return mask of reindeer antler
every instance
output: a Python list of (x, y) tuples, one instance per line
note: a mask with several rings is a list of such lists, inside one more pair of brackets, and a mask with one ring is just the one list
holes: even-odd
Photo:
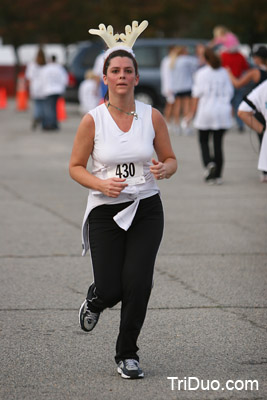
[[(95, 29), (90, 29), (89, 32), (91, 34), (100, 36), (105, 42), (109, 48), (116, 47), (118, 44), (127, 47), (132, 48), (136, 40), (141, 33), (146, 29), (148, 25), (148, 21), (144, 20), (139, 26), (137, 21), (132, 21), (132, 28), (129, 24), (125, 28), (125, 33), (117, 34), (113, 35), (113, 27), (110, 25), (106, 28), (104, 24), (99, 24), (99, 30)], [(121, 42), (117, 41), (121, 38)]]
[(119, 39), (119, 34), (117, 34), (113, 35), (113, 28), (110, 24), (106, 29), (106, 26), (104, 24), (100, 24), (99, 26), (99, 30), (95, 29), (91, 29), (90, 28), (89, 33), (95, 35), (99, 35), (105, 42), (109, 48), (115, 47), (118, 43), (117, 43)]
[(138, 27), (138, 21), (133, 21), (132, 24), (132, 29), (130, 25), (125, 26), (125, 34), (121, 33), (119, 36), (120, 38), (126, 46), (132, 48), (136, 40), (141, 33), (146, 29), (148, 25), (148, 21), (144, 20)]

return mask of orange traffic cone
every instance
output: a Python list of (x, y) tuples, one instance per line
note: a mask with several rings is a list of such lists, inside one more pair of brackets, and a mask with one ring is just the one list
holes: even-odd
[(7, 92), (5, 88), (0, 88), (0, 109), (5, 109), (7, 106)]
[(16, 101), (16, 108), (18, 111), (22, 111), (27, 110), (28, 106), (28, 94), (26, 86), (26, 82), (25, 77), (23, 73), (20, 73), (18, 76), (17, 86)]
[(65, 99), (63, 97), (59, 97), (57, 103), (57, 117), (58, 121), (63, 121), (67, 119), (66, 107), (65, 103)]

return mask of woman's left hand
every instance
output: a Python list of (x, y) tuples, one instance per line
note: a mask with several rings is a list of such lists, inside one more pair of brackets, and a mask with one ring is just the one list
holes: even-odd
[(159, 161), (156, 161), (153, 157), (152, 161), (153, 165), (151, 167), (150, 165), (150, 170), (153, 174), (155, 178), (155, 179), (160, 180), (166, 178), (167, 174), (166, 172), (166, 168), (165, 164)]

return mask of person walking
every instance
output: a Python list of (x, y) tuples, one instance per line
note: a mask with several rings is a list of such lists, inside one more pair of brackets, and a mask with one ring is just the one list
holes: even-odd
[[(238, 79), (249, 69), (249, 65), (245, 57), (240, 51), (240, 43), (238, 37), (225, 26), (220, 25), (213, 28), (213, 40), (207, 45), (210, 47), (216, 52), (220, 55), (221, 61), (221, 65), (229, 70), (234, 77)], [(234, 87), (234, 94), (232, 100), (233, 113), (238, 127), (238, 130), (241, 134), (244, 130), (244, 125), (243, 121), (239, 118), (237, 113), (239, 104), (240, 104), (245, 94), (244, 88)]]
[[(234, 78), (239, 79), (248, 71), (249, 65), (246, 59), (238, 49), (234, 48), (222, 52), (220, 54), (222, 66), (231, 71), (231, 74)], [(232, 100), (233, 113), (237, 124), (238, 130), (241, 134), (244, 130), (244, 124), (242, 120), (238, 116), (238, 108), (245, 94), (245, 88), (234, 86), (234, 94)]]
[(88, 112), (95, 107), (100, 104), (101, 96), (100, 97), (99, 78), (93, 72), (93, 70), (87, 70), (85, 74), (85, 79), (81, 83), (78, 90), (78, 97), (80, 108), (80, 112), (82, 115)]
[(213, 39), (208, 43), (208, 47), (212, 48), (215, 52), (218, 49), (220, 52), (225, 51), (227, 51), (234, 48), (238, 48), (240, 44), (238, 37), (224, 25), (218, 25), (213, 28)]
[(262, 137), (258, 164), (258, 168), (262, 173), (261, 178), (261, 182), (267, 183), (267, 136), (266, 131), (267, 109), (266, 98), (267, 100), (267, 79), (259, 85), (249, 94), (246, 97), (240, 105), (238, 112), (239, 116), (247, 125), (258, 133)]
[(44, 104), (44, 108), (43, 129), (51, 131), (52, 130), (58, 130), (59, 126), (57, 116), (57, 102), (60, 96), (62, 96), (65, 91), (68, 81), (68, 75), (64, 67), (57, 63), (57, 59), (55, 55), (52, 55), (51, 62), (46, 65), (42, 70), (43, 92), (45, 97)]
[(252, 90), (258, 85), (262, 83), (263, 81), (267, 79), (267, 47), (263, 46), (259, 46), (252, 54), (253, 61), (255, 65), (253, 68), (251, 68), (238, 79), (235, 76), (230, 69), (229, 74), (232, 82), (235, 88), (241, 88), (250, 83), (253, 85), (251, 89)]
[[(243, 73), (238, 76), (235, 74), (233, 68), (231, 68), (228, 70), (232, 83), (235, 88), (235, 92), (240, 92), (242, 95), (242, 97), (237, 105), (238, 106), (246, 95), (258, 85), (264, 81), (267, 77), (267, 48), (264, 46), (259, 46), (252, 54), (252, 58), (254, 63), (254, 67), (248, 69)], [(258, 138), (261, 146), (262, 135)], [(238, 109), (237, 106), (236, 113)]]
[[(252, 54), (253, 62), (254, 60), (255, 67), (251, 68), (238, 79), (229, 71), (228, 71), (232, 82), (236, 90), (246, 87), (250, 87), (249, 93), (250, 92), (259, 85), (267, 79), (267, 48), (264, 46), (259, 46)], [(257, 112), (253, 115), (260, 123), (264, 124), (265, 121), (261, 113)], [(261, 148), (263, 137), (264, 135), (256, 131), (258, 137), (259, 143), (259, 147)], [(245, 94), (242, 99), (249, 104), (247, 105), (251, 108), (250, 100)], [(263, 182), (267, 179), (267, 170), (262, 172), (264, 173), (261, 178)], [(238, 109), (238, 115), (239, 113), (239, 107)]]
[[(192, 89), (193, 103), (191, 114), (191, 120), (195, 114), (194, 125), (199, 130), (199, 142), (203, 164), (206, 169), (205, 174), (205, 181), (209, 183), (214, 183), (221, 184), (224, 160), (223, 147), (223, 139), (225, 131), (231, 127), (232, 122), (231, 101), (234, 91), (228, 74), (225, 68), (221, 67), (220, 58), (209, 48), (205, 48), (204, 55), (207, 65), (201, 68), (196, 72)], [(213, 149), (210, 148), (210, 138), (212, 138), (213, 144)]]
[(99, 82), (99, 86), (100, 96), (101, 97), (100, 102), (104, 102), (104, 98), (107, 91), (107, 88), (103, 81), (103, 75), (104, 55), (105, 51), (101, 51), (101, 53), (97, 55), (96, 59), (95, 59), (93, 67), (93, 71), (94, 75), (98, 77)]
[[(144, 322), (152, 286), (155, 258), (163, 235), (163, 210), (156, 181), (169, 178), (175, 173), (177, 166), (176, 158), (171, 146), (166, 124), (160, 112), (149, 105), (134, 100), (134, 89), (139, 80), (138, 67), (132, 50), (127, 41), (120, 46), (116, 46), (115, 37), (111, 36), (113, 46), (106, 53), (103, 71), (103, 78), (108, 90), (105, 102), (84, 116), (77, 130), (70, 161), (70, 176), (79, 183), (89, 189), (88, 203), (84, 217), (82, 232), (83, 238), (83, 256), (90, 247), (94, 279), (80, 308), (79, 317), (81, 329), (88, 333), (94, 329), (101, 313), (107, 308), (121, 302), (121, 313), (119, 333), (116, 344), (116, 356), (117, 370), (122, 378), (131, 379), (143, 378), (144, 374), (139, 364), (137, 340)], [(132, 24), (132, 35), (127, 35), (130, 41), (146, 28), (148, 22), (144, 21), (139, 25), (135, 20)], [(102, 23), (99, 30), (89, 30), (94, 34), (105, 35), (106, 29)], [(86, 168), (90, 156), (92, 157), (92, 169), (90, 173)], [(106, 41), (110, 44), (110, 33)], [(154, 150), (158, 159), (153, 158)]]
[(33, 102), (33, 116), (32, 129), (35, 130), (39, 124), (41, 124), (43, 120), (44, 110), (44, 98), (43, 87), (42, 74), (42, 70), (46, 63), (45, 56), (43, 49), (40, 47), (38, 50), (35, 60), (29, 63), (26, 68), (25, 75), (26, 78), (29, 82), (29, 86), (30, 96)]
[(172, 129), (173, 110), (174, 106), (175, 98), (173, 91), (173, 81), (172, 77), (173, 71), (174, 66), (177, 55), (177, 46), (170, 46), (168, 53), (161, 61), (160, 66), (161, 88), (161, 94), (165, 97), (164, 115), (169, 131)]
[[(193, 76), (197, 69), (199, 65), (199, 61), (197, 57), (189, 55), (186, 47), (182, 46), (177, 46), (177, 55), (174, 66), (172, 75), (173, 91), (175, 95), (174, 112), (173, 110), (175, 124), (175, 128), (177, 133), (185, 133), (186, 135), (191, 133), (191, 129), (189, 125), (187, 116), (190, 110), (191, 106), (191, 94), (193, 82)], [(180, 123), (180, 119), (182, 115), (181, 125)]]

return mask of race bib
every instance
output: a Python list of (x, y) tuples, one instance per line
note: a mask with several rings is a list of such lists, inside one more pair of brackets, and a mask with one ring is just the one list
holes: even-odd
[(119, 178), (123, 178), (127, 180), (125, 182), (129, 185), (136, 185), (140, 184), (145, 183), (145, 180), (143, 168), (143, 164), (142, 162), (139, 162), (135, 163), (127, 163), (119, 164), (114, 166), (108, 167), (107, 172), (108, 179), (109, 178), (115, 177)]

